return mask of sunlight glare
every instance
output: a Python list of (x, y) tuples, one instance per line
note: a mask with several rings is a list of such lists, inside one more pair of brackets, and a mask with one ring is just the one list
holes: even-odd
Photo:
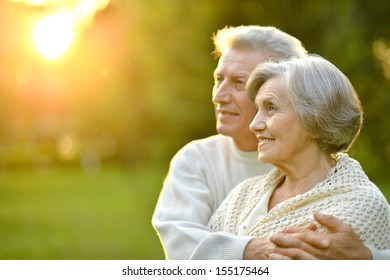
[(92, 23), (97, 12), (104, 10), (110, 5), (111, 0), (10, 0), (13, 2), (24, 4), (28, 6), (39, 7), (48, 10), (51, 14), (40, 20), (33, 28), (33, 40), (36, 48), (42, 56), (49, 60), (53, 60), (58, 58), (65, 54), (68, 51), (76, 37), (78, 38), (84, 29), (85, 29)]
[(59, 13), (50, 15), (40, 20), (35, 26), (33, 32), (33, 37), (35, 45), (39, 52), (43, 56), (47, 59), (52, 60), (56, 59), (63, 55), (70, 47), (73, 41), (75, 36), (74, 31), (74, 26), (72, 18), (70, 13)]
[(44, 4), (46, 2), (43, 0), (10, 0), (13, 2), (19, 3), (23, 3), (33, 6), (39, 6)]

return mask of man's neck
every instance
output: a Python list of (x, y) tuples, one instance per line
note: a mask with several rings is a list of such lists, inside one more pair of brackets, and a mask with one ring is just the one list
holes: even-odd
[(235, 145), (240, 151), (249, 152), (257, 151), (258, 143), (258, 142), (257, 138), (253, 137), (253, 139), (246, 139), (245, 141), (241, 141), (234, 139), (233, 140)]

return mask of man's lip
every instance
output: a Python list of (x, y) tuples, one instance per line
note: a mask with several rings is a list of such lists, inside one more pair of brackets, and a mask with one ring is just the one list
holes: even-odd
[(217, 110), (218, 114), (227, 115), (238, 115), (238, 113), (232, 112), (233, 111), (223, 110)]

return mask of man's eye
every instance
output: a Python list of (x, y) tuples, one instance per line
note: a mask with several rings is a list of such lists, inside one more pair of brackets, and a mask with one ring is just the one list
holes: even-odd
[(235, 82), (235, 86), (237, 90), (244, 90), (245, 88), (245, 86), (246, 82), (242, 80), (236, 80)]
[(222, 83), (223, 79), (222, 77), (215, 77), (214, 80), (215, 85), (218, 85)]

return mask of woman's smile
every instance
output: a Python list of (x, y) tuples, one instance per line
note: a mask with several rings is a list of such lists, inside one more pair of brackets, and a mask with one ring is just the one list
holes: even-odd
[(261, 136), (257, 136), (259, 142), (258, 145), (258, 149), (261, 149), (263, 146), (268, 144), (276, 140), (273, 138), (265, 137)]

